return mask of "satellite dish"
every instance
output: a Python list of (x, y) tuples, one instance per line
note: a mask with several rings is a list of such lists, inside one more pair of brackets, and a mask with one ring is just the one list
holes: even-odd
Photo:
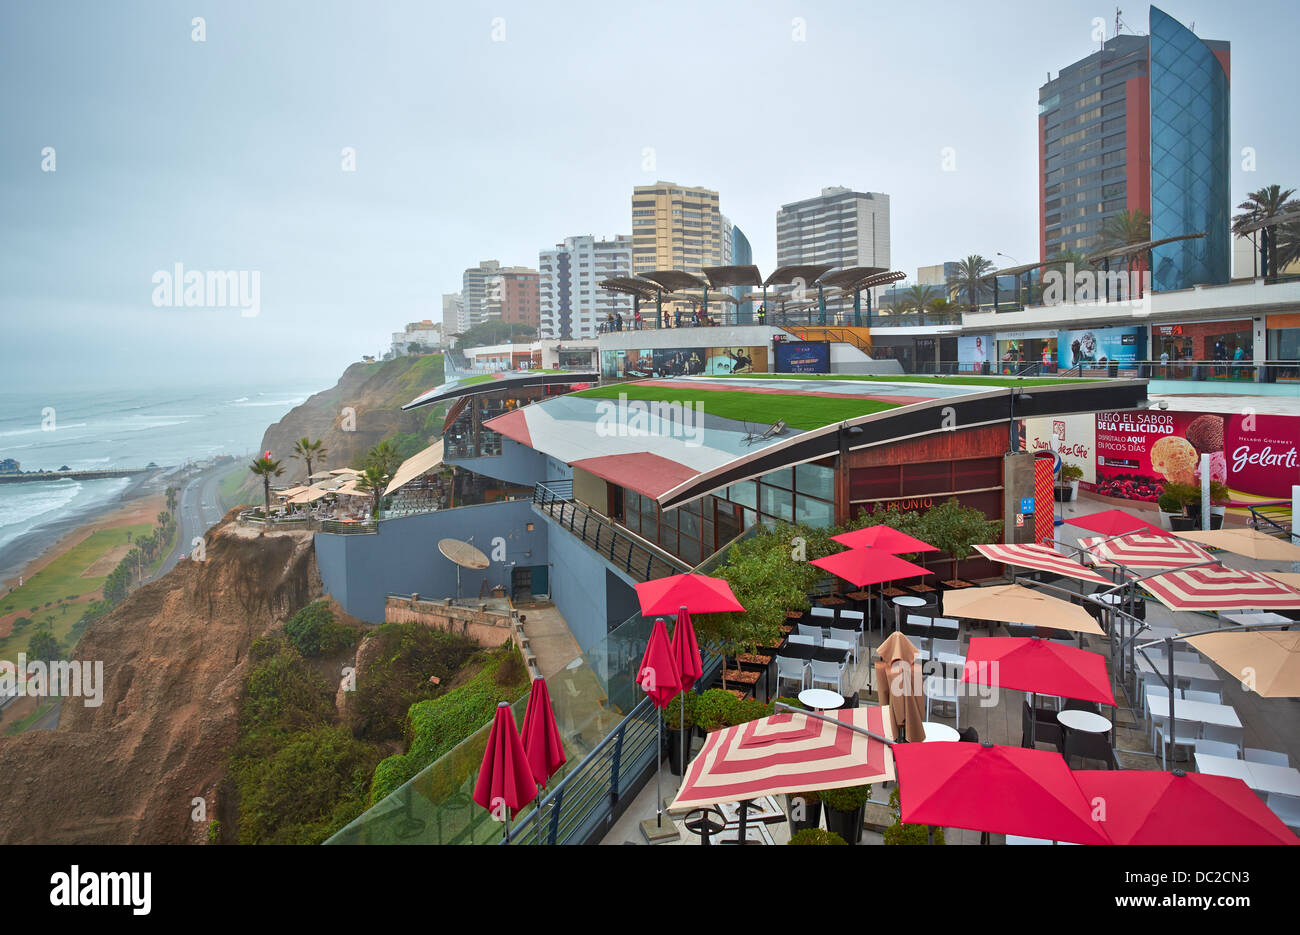
[(452, 538), (444, 538), (438, 542), (438, 550), (447, 558), (457, 565), (464, 568), (478, 570), (487, 569), (490, 564), (488, 557), (480, 550), (467, 542)]

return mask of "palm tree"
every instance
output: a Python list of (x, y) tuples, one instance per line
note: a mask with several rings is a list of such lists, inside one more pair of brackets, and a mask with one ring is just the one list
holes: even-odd
[(366, 466), (362, 474), (358, 476), (355, 482), (356, 489), (370, 494), (371, 502), (371, 515), (377, 518), (379, 507), (379, 502), (390, 476), (382, 471), (374, 463)]
[(405, 459), (395, 443), (391, 440), (385, 439), (371, 448), (363, 465), (364, 468), (375, 467), (381, 476), (391, 477)]
[(988, 274), (994, 271), (994, 264), (980, 255), (971, 255), (957, 263), (958, 271), (947, 280), (947, 288), (950, 295), (955, 297), (965, 291), (968, 306), (972, 311), (978, 306), (980, 297), (989, 293)]
[(168, 512), (174, 512), (176, 507), (177, 491), (175, 487), (168, 487), (166, 490), (166, 504)]
[(961, 307), (958, 302), (949, 297), (938, 296), (929, 303), (929, 309), (939, 324), (960, 323)]
[(283, 473), (283, 468), (280, 461), (271, 459), (268, 455), (254, 459), (249, 469), (256, 475), (262, 477), (264, 488), (265, 516), (270, 517), (269, 500), (269, 483), (272, 476), (280, 477)]
[[(1249, 236), (1242, 229), (1255, 222), (1288, 211), (1300, 210), (1300, 201), (1293, 199), (1294, 189), (1281, 190), (1280, 185), (1272, 184), (1249, 194), (1248, 200), (1237, 206), (1241, 212), (1233, 218), (1232, 230), (1235, 236)], [(1300, 220), (1270, 227), (1271, 234), (1268, 239), (1268, 261), (1274, 275), (1281, 269), (1300, 258)]]
[[(1097, 245), (1097, 252), (1117, 249), (1151, 241), (1151, 218), (1145, 211), (1126, 209), (1104, 219), (1098, 234)], [(1137, 269), (1145, 269), (1144, 254), (1129, 254), (1123, 257), (1125, 273), (1131, 273), (1136, 260)]]
[(323, 442), (319, 439), (313, 441), (304, 436), (294, 443), (290, 456), (306, 462), (308, 480), (313, 472), (313, 462), (317, 460), (324, 462), (327, 455), (327, 450), (323, 448)]
[(901, 308), (916, 311), (919, 317), (919, 323), (924, 325), (924, 314), (926, 310), (940, 295), (938, 290), (931, 285), (912, 285), (905, 293), (900, 304)]

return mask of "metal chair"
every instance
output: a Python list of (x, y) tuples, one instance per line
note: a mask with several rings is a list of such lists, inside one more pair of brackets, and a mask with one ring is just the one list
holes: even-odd
[(1288, 755), (1284, 753), (1265, 750), (1257, 748), (1244, 748), (1244, 760), (1248, 762), (1289, 767), (1290, 763)]
[(797, 624), (798, 635), (812, 639), (814, 645), (821, 646), (824, 638), (822, 626), (815, 623), (809, 624), (801, 623)]
[(801, 692), (804, 687), (807, 675), (807, 663), (799, 658), (784, 657), (777, 655), (777, 676), (776, 695), (780, 695), (781, 684), (782, 680), (798, 680)]
[(1193, 744), (1195, 753), (1223, 757), (1230, 759), (1239, 759), (1237, 748), (1232, 744), (1220, 741), (1200, 739)]
[(926, 718), (929, 719), (932, 706), (940, 703), (953, 704), (955, 727), (960, 728), (960, 700), (964, 692), (961, 667), (937, 663), (937, 670), (926, 678), (925, 685), (926, 707)]
[(1232, 744), (1238, 751), (1239, 759), (1244, 752), (1244, 728), (1205, 723), (1202, 727), (1201, 736), (1205, 739), (1214, 740)]
[(825, 662), (814, 659), (810, 661), (811, 673), (810, 687), (815, 687), (819, 684), (832, 686), (836, 692), (842, 695), (842, 683), (845, 665), (837, 662)]
[(824, 646), (833, 648), (842, 645), (848, 649), (853, 665), (856, 669), (858, 663), (859, 641), (859, 631), (853, 630), (845, 630), (832, 627), (830, 631), (830, 637), (824, 640)]
[(1051, 743), (1060, 753), (1064, 748), (1064, 731), (1055, 716), (1055, 712), (1036, 708), (1031, 710), (1027, 697), (1022, 704), (1022, 747), (1030, 747), (1031, 723), (1034, 727), (1034, 743)]
[(1167, 731), (1167, 718), (1161, 717), (1155, 719), (1156, 723), (1155, 730), (1160, 742), (1162, 769), (1167, 769), (1168, 750), (1172, 746), (1176, 761), (1178, 747), (1193, 748), (1196, 740), (1204, 739), (1201, 734), (1202, 722), (1174, 717), (1174, 729), (1171, 737)]

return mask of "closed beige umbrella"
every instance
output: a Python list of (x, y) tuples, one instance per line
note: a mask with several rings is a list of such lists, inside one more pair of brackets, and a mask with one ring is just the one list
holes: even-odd
[(1079, 633), (1102, 635), (1104, 630), (1083, 607), (1023, 586), (1008, 584), (946, 591), (942, 597), (944, 614), (950, 617), (961, 617), (1032, 626)]
[(1250, 558), (1265, 561), (1300, 562), (1300, 546), (1251, 528), (1242, 527), (1207, 531), (1195, 531), (1175, 532), (1177, 536), (1208, 546), (1221, 549)]
[(1300, 697), (1300, 631), (1260, 630), (1256, 631), (1211, 633), (1186, 638), (1186, 642), (1208, 657), (1246, 687), (1265, 697)]
[(881, 706), (888, 709), (890, 713), (894, 736), (905, 736), (908, 742), (921, 742), (925, 741), (924, 718), (924, 679), (916, 648), (902, 632), (894, 632), (884, 640), (876, 652), (882, 659), (874, 665), (878, 700)]

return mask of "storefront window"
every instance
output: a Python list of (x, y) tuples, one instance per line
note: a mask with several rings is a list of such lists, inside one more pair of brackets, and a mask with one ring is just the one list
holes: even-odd
[(808, 525), (817, 528), (824, 528), (830, 526), (833, 520), (833, 507), (831, 503), (803, 496), (796, 496), (796, 522)]
[(833, 500), (834, 490), (834, 470), (830, 467), (812, 464), (798, 465), (795, 470), (796, 486), (798, 493), (817, 497), (828, 500)]
[(757, 507), (756, 483), (751, 480), (729, 486), (727, 497), (730, 501), (752, 509)]
[(789, 491), (764, 485), (761, 489), (760, 500), (760, 512), (788, 522), (793, 522), (793, 510), (792, 495)]
[(1300, 382), (1300, 327), (1272, 330), (1268, 331), (1268, 359), (1282, 365), (1273, 369), (1273, 379), (1277, 382)]

